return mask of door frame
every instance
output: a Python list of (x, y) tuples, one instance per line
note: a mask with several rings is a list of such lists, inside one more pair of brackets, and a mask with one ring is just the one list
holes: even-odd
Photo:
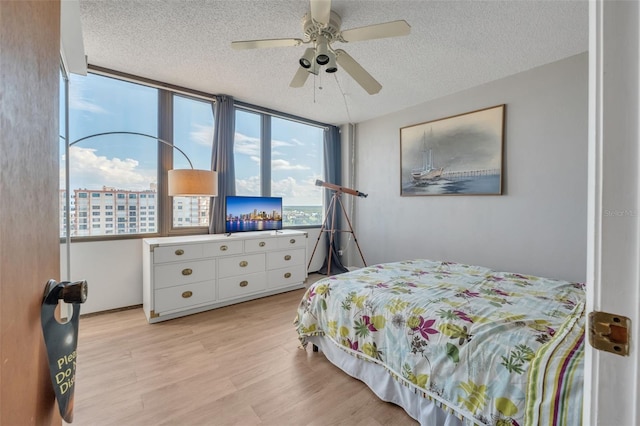
[(636, 2), (595, 0), (589, 2), (589, 112), (587, 294), (586, 312), (603, 311), (631, 318), (630, 356), (622, 356), (596, 350), (588, 344), (585, 349), (585, 366), (583, 412), (584, 425), (640, 425), (640, 397), (638, 376), (640, 372), (640, 359), (637, 346), (640, 321), (640, 277), (638, 268), (640, 247), (638, 163), (639, 158), (640, 74), (640, 5)]

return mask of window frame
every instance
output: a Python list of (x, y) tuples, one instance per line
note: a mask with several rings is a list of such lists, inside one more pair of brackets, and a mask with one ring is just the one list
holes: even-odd
[[(257, 114), (261, 116), (260, 145), (260, 196), (271, 197), (271, 177), (272, 179), (271, 157), (272, 127), (271, 118), (277, 118), (315, 127), (319, 128), (326, 131), (330, 126), (327, 124), (281, 112), (238, 101), (234, 101), (235, 111), (239, 110)], [(288, 226), (282, 228), (291, 230), (321, 228), (322, 223), (315, 225), (306, 225)], [(323, 218), (325, 209), (325, 197), (321, 196)], [(323, 162), (325, 161), (323, 149)], [(324, 180), (324, 167), (322, 172)]]
[[(156, 233), (127, 233), (119, 234), (115, 232), (92, 236), (69, 236), (65, 205), (60, 208), (61, 217), (60, 222), (61, 231), (66, 230), (60, 237), (61, 244), (68, 239), (72, 242), (103, 241), (150, 238), (169, 236), (207, 234), (209, 228), (205, 226), (183, 227), (173, 227), (173, 209), (171, 197), (166, 194), (168, 171), (173, 168), (173, 157), (175, 150), (171, 147), (158, 141), (157, 183), (155, 209), (148, 205), (146, 210), (155, 210)], [(154, 88), (158, 90), (158, 137), (173, 144), (173, 96), (181, 96), (215, 104), (215, 95), (129, 74), (89, 64), (88, 73)], [(261, 193), (265, 196), (271, 196), (271, 117), (276, 117), (318, 127), (326, 130), (330, 125), (304, 118), (235, 100), (233, 108), (259, 114), (261, 118), (260, 147), (261, 152), (260, 179)], [(320, 228), (320, 225), (287, 226), (287, 229), (297, 229)], [(61, 197), (65, 197), (69, 190), (67, 181), (64, 188), (60, 188)], [(64, 106), (68, 111), (69, 96), (65, 93)], [(65, 116), (61, 127), (67, 128), (69, 118)], [(104, 198), (113, 197), (113, 193), (105, 193)], [(146, 194), (144, 198), (154, 198), (153, 194)], [(147, 223), (146, 227), (155, 226), (155, 223)], [(69, 83), (64, 79), (64, 85)], [(323, 198), (323, 213), (325, 207)], [(214, 115), (214, 127), (216, 122)]]

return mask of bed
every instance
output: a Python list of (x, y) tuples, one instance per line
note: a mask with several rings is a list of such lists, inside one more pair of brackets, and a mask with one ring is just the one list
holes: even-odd
[(309, 344), (319, 348), (330, 361), (350, 375), (363, 381), (382, 399), (399, 405), (422, 425), (581, 425), (584, 342), (584, 284), (507, 272), (500, 272), (477, 266), (419, 259), (376, 265), (321, 279), (308, 288), (299, 305), (294, 323), (303, 347)]

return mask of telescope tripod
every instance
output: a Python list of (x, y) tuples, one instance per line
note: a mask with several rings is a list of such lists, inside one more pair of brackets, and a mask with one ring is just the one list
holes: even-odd
[[(357, 248), (364, 265), (367, 266), (350, 221), (341, 200), (342, 189), (337, 189), (334, 193), (329, 204), (325, 218), (321, 227), (321, 229), (308, 264), (307, 269), (309, 269), (321, 237), (323, 236), (324, 232), (329, 232), (329, 251), (327, 265), (327, 276), (331, 276), (331, 267), (333, 251), (334, 238), (335, 232), (344, 232), (352, 234)], [(346, 220), (350, 230), (336, 230), (336, 210), (338, 205), (339, 205)], [(329, 218), (329, 214), (331, 214), (331, 228), (327, 230), (327, 222)]]

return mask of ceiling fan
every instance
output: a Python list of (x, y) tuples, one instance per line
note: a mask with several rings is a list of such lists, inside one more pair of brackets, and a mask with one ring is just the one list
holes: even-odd
[(232, 41), (232, 48), (240, 50), (258, 48), (283, 47), (297, 46), (312, 43), (313, 47), (307, 48), (299, 61), (299, 67), (291, 82), (289, 87), (303, 87), (310, 73), (317, 75), (323, 65), (326, 73), (334, 73), (338, 70), (337, 65), (341, 66), (363, 89), (372, 95), (378, 93), (382, 87), (369, 73), (344, 50), (333, 48), (331, 44), (335, 42), (343, 43), (399, 36), (410, 34), (410, 26), (405, 20), (399, 20), (341, 31), (341, 18), (335, 11), (331, 10), (331, 0), (310, 0), (310, 11), (302, 19), (304, 39), (296, 38)]

